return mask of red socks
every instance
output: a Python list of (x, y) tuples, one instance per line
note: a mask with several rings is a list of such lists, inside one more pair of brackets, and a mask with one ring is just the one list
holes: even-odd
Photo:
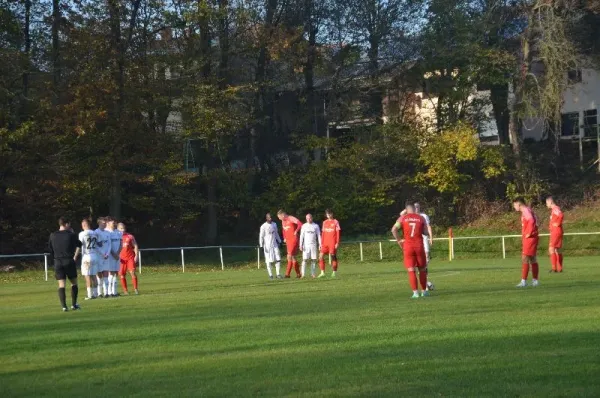
[(333, 271), (337, 271), (338, 265), (338, 264), (337, 260), (333, 260), (332, 263), (332, 265)]
[(320, 259), (319, 262), (319, 266), (320, 270), (324, 272), (325, 270), (325, 263), (324, 259)]
[(134, 289), (137, 290), (138, 288), (138, 279), (136, 275), (134, 275), (133, 277), (132, 275), (133, 286), (134, 284)]
[(288, 277), (290, 276), (292, 268), (292, 261), (288, 260), (286, 270), (285, 276)]
[(558, 255), (559, 254), (553, 253), (550, 256), (551, 263), (552, 269), (552, 271), (557, 271)]
[(558, 272), (562, 272), (563, 268), (563, 254), (557, 254), (557, 270)]
[(532, 275), (533, 279), (537, 280), (539, 275), (539, 267), (538, 263), (534, 263), (531, 265), (532, 271)]
[[(120, 277), (121, 283), (122, 286), (124, 291), (128, 291), (127, 283), (126, 278), (124, 275)], [(137, 285), (137, 280), (138, 279), (134, 279), (134, 285)], [(137, 286), (135, 287), (137, 290)]]
[(523, 263), (522, 266), (522, 278), (523, 280), (527, 280), (529, 271), (529, 264), (527, 263)]
[(298, 278), (302, 277), (301, 276), (300, 266), (298, 262), (295, 260), (293, 260), (293, 266)]
[(421, 288), (424, 292), (427, 288), (427, 272), (424, 271), (420, 271), (419, 274), (419, 279), (421, 287)]
[(410, 286), (413, 291), (417, 291), (418, 289), (418, 285), (416, 273), (415, 271), (409, 271), (408, 273)]

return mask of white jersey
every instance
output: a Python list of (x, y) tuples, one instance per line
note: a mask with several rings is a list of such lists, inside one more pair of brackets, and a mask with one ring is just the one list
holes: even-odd
[(97, 238), (97, 244), (98, 250), (102, 258), (105, 258), (109, 256), (111, 251), (111, 239), (110, 232), (106, 231), (107, 230), (96, 229), (95, 234), (96, 232)]
[(108, 230), (106, 231), (110, 233), (110, 237), (111, 255), (119, 257), (121, 249), (122, 233), (118, 230), (114, 229), (116, 230), (110, 231)]
[[(424, 247), (426, 253), (429, 253), (430, 249), (429, 240), (429, 236), (424, 234), (423, 233)], [(421, 215), (425, 221), (426, 225), (426, 228), (430, 226), (430, 221), (429, 216), (424, 213), (419, 213), (420, 217)]]
[(277, 227), (276, 223), (272, 222), (270, 223), (266, 222), (260, 227), (259, 242), (259, 246), (266, 249), (276, 247), (278, 247), (281, 242), (281, 240), (279, 236)]
[(304, 251), (309, 248), (314, 247), (321, 246), (321, 232), (318, 224), (313, 222), (314, 223), (306, 223), (302, 225), (300, 235), (300, 240), (299, 244), (300, 248)]
[(97, 235), (95, 231), (91, 230), (85, 230), (79, 233), (79, 239), (82, 244), (81, 253), (82, 251), (82, 256), (97, 256), (99, 252), (98, 251), (97, 241), (98, 241)]

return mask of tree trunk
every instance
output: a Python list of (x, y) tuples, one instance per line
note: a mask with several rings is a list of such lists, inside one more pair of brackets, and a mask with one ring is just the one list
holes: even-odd
[(371, 86), (369, 90), (369, 117), (374, 118), (377, 122), (381, 121), (383, 109), (382, 108), (382, 97), (381, 88), (379, 82), (379, 61), (378, 63), (380, 38), (372, 33), (372, 36), (369, 41), (370, 45), (368, 52), (369, 62), (369, 67), (371, 82)]
[(218, 0), (219, 14), (219, 36), (220, 54), (218, 74), (219, 87), (223, 89), (227, 86), (229, 77), (228, 75), (229, 47), (229, 9), (228, 0)]
[(500, 145), (508, 145), (510, 142), (509, 134), (510, 114), (508, 106), (509, 106), (508, 102), (509, 100), (508, 95), (509, 89), (508, 84), (501, 84), (499, 85), (492, 85), (490, 89), (491, 102), (493, 107), (494, 117), (496, 123)]

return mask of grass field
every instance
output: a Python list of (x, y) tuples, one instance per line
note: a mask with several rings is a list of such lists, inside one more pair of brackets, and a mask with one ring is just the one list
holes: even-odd
[[(437, 288), (431, 297), (411, 301), (406, 277), (397, 263), (342, 264), (338, 279), (267, 281), (265, 270), (243, 270), (189, 273), (145, 272), (140, 279), (141, 295), (83, 302), (81, 311), (61, 313), (54, 282), (44, 282), (23, 272), (0, 284), (0, 328), (2, 335), (0, 350), (0, 389), (3, 397), (37, 396), (479, 396), (600, 396), (600, 257), (567, 258), (565, 274), (541, 274), (542, 287), (519, 290), (514, 287), (521, 277), (518, 260), (463, 260), (450, 263), (434, 262), (430, 276)], [(544, 272), (549, 264), (541, 261)]]

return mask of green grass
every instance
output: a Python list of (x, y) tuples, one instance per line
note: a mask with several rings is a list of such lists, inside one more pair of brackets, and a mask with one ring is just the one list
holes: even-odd
[[(34, 396), (383, 396), (600, 396), (600, 257), (567, 258), (565, 274), (542, 274), (540, 288), (514, 289), (521, 276), (518, 260), (465, 260), (449, 263), (433, 262), (431, 276), (437, 289), (430, 298), (411, 300), (406, 277), (399, 264), (391, 262), (342, 263), (339, 279), (268, 281), (264, 270), (246, 269), (221, 272), (144, 272), (140, 279), (141, 295), (81, 303), (83, 311), (60, 313), (54, 282), (42, 282), (40, 273), (14, 273), (0, 285), (0, 330), (3, 338), (0, 348), (0, 389), (3, 397)], [(544, 272), (549, 264), (541, 261)]]

